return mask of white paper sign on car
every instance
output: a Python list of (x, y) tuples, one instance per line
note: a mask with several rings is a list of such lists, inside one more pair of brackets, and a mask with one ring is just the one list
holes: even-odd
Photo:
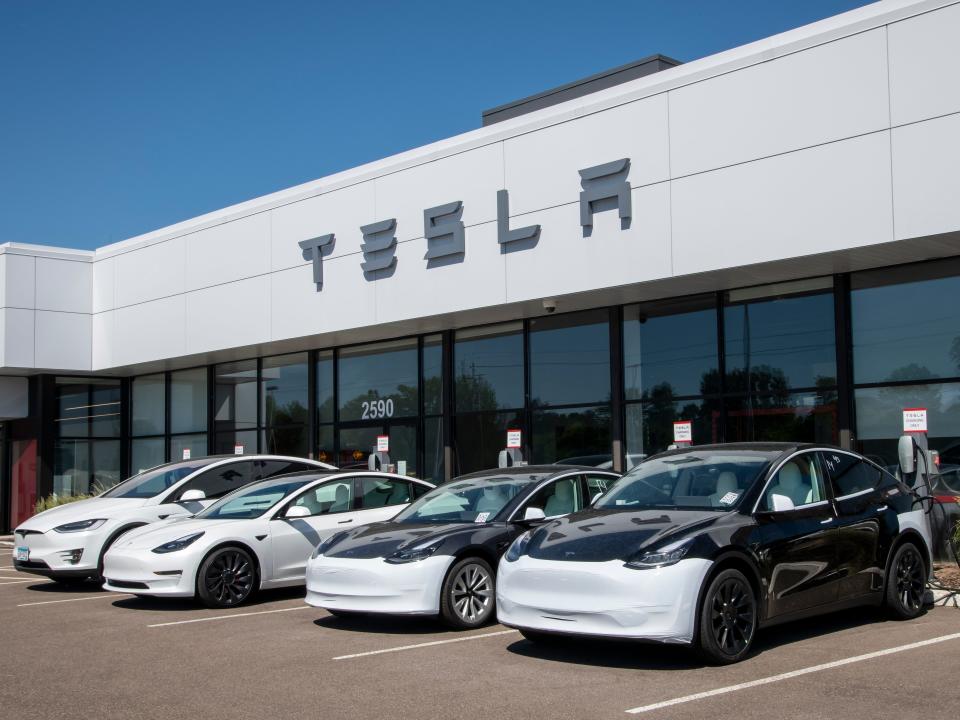
[(684, 420), (685, 421), (675, 421), (673, 424), (674, 442), (678, 442), (692, 443), (692, 422)]
[(389, 435), (377, 435), (377, 443), (376, 447), (378, 452), (389, 452)]
[(906, 433), (912, 432), (925, 433), (928, 431), (927, 418), (927, 408), (903, 408), (903, 431)]

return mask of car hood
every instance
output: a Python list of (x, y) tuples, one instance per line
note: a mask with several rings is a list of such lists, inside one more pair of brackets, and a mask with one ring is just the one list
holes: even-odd
[(92, 519), (108, 519), (122, 516), (131, 510), (139, 508), (146, 504), (147, 500), (135, 498), (108, 498), (96, 497), (61, 505), (42, 512), (32, 517), (20, 525), (17, 529), (21, 529), (45, 532), (62, 525), (69, 523)]
[(125, 549), (152, 549), (163, 544), (197, 532), (208, 532), (220, 526), (229, 524), (235, 527), (239, 524), (243, 524), (244, 520), (203, 519), (187, 517), (183, 518), (170, 519), (136, 528), (122, 535), (116, 542), (113, 547)]
[(714, 511), (655, 509), (634, 511), (622, 510), (587, 510), (557, 520), (536, 530), (531, 538), (525, 553), (534, 559), (586, 562), (601, 562), (613, 560), (626, 560), (638, 552), (659, 543), (711, 526), (728, 513)]
[(483, 525), (472, 523), (429, 524), (414, 524), (390, 522), (381, 522), (355, 528), (344, 532), (331, 548), (326, 552), (324, 556), (347, 559), (364, 559), (385, 558), (404, 548), (425, 543), (441, 542), (461, 533), (474, 531)]

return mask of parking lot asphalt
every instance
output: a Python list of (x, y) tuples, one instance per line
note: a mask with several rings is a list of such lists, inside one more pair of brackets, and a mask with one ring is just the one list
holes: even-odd
[(527, 642), (517, 632), (495, 625), (464, 633), (448, 631), (427, 619), (339, 619), (302, 603), (303, 589), (262, 593), (252, 604), (225, 611), (204, 609), (189, 601), (142, 599), (103, 592), (91, 584), (69, 589), (10, 570), (9, 551), (0, 552), (0, 644), (4, 656), (0, 674), (0, 716), (12, 718), (331, 718), (622, 718), (632, 716), (654, 718), (952, 718), (960, 704), (960, 685), (954, 677), (960, 655), (960, 610), (939, 607), (910, 622), (890, 622), (880, 611), (857, 610), (762, 631), (754, 655), (736, 666), (706, 668), (682, 648), (620, 643), (565, 642), (547, 648)]

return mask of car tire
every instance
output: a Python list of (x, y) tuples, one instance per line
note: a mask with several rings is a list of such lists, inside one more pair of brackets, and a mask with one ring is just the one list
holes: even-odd
[(256, 567), (250, 554), (240, 547), (230, 546), (217, 549), (208, 555), (201, 564), (196, 577), (196, 594), (203, 604), (211, 608), (223, 608), (234, 607), (243, 603), (253, 594), (257, 579)]
[(479, 557), (468, 557), (455, 563), (447, 574), (441, 589), (440, 606), (440, 617), (445, 624), (455, 629), (469, 629), (482, 626), (495, 617), (495, 581), (493, 571), (488, 563)]
[(927, 572), (922, 553), (913, 542), (905, 542), (897, 548), (889, 565), (885, 594), (885, 604), (888, 611), (894, 618), (903, 620), (916, 618), (924, 612), (923, 598), (926, 588)]
[(700, 612), (697, 648), (700, 657), (709, 664), (724, 665), (739, 662), (749, 654), (756, 632), (758, 622), (757, 601), (753, 589), (745, 575), (737, 569), (730, 568), (720, 572), (712, 578), (704, 595)]

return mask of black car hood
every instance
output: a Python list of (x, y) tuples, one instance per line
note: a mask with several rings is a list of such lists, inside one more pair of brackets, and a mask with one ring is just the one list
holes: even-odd
[(613, 560), (626, 560), (639, 551), (675, 536), (680, 536), (712, 525), (728, 514), (723, 512), (694, 510), (604, 510), (590, 509), (562, 518), (543, 527), (534, 533), (525, 553), (535, 559), (583, 562), (601, 562)]
[(442, 541), (456, 534), (475, 531), (479, 527), (476, 523), (422, 524), (397, 523), (388, 521), (359, 527), (344, 532), (341, 538), (324, 554), (328, 557), (337, 558), (366, 559), (385, 558), (406, 547), (427, 542)]

